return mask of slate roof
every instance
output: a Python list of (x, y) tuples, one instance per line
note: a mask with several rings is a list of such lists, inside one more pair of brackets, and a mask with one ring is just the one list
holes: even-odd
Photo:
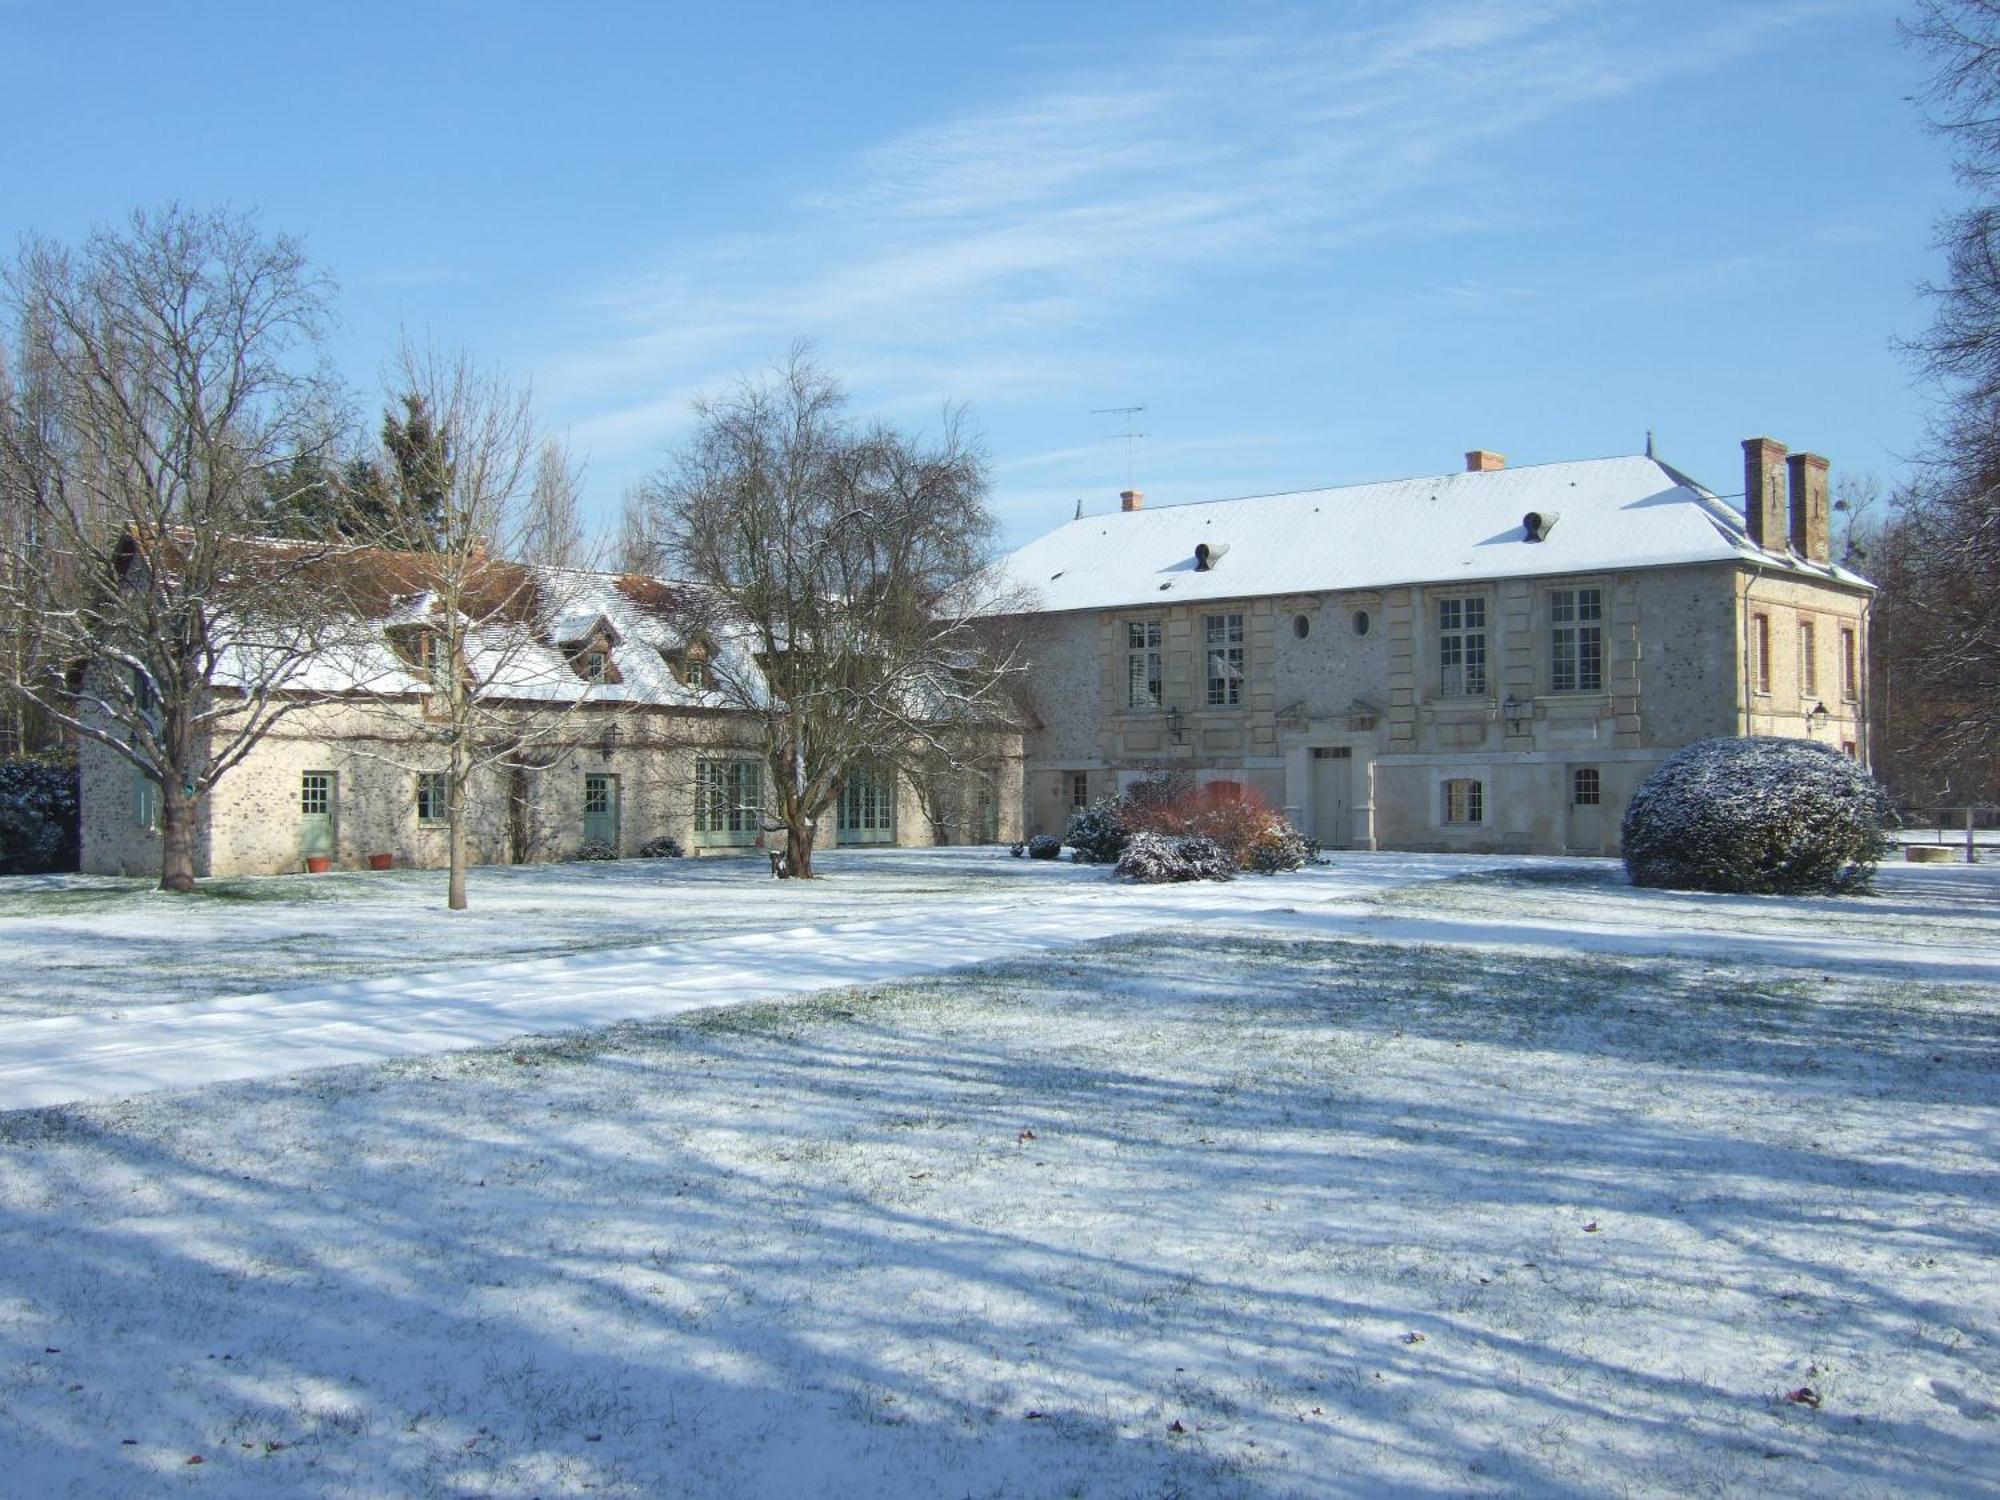
[[(1025, 545), (1001, 562), (999, 585), (1044, 613), (1222, 599), (1746, 560), (1866, 588), (1866, 582), (1843, 569), (1764, 552), (1749, 541), (1742, 512), (1667, 464), (1642, 456), (1534, 465), (1123, 511), (1079, 518)], [(1542, 542), (1527, 541), (1522, 518), (1531, 511), (1560, 517)], [(1199, 543), (1227, 549), (1210, 570), (1197, 572), (1195, 553)]]

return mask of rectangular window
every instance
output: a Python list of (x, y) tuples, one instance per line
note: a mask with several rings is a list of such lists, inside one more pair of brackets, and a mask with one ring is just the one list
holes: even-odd
[(696, 763), (695, 832), (711, 842), (751, 843), (761, 829), (763, 809), (761, 761), (702, 759)]
[(1810, 621), (1800, 621), (1798, 628), (1799, 680), (1800, 693), (1804, 697), (1814, 697), (1818, 694), (1815, 628)]
[(584, 812), (586, 816), (602, 816), (611, 812), (611, 779), (608, 775), (588, 774), (584, 781)]
[(1073, 810), (1079, 810), (1087, 807), (1089, 800), (1089, 780), (1087, 772), (1075, 772), (1070, 777), (1070, 805)]
[(1207, 704), (1212, 707), (1241, 706), (1245, 658), (1243, 616), (1240, 612), (1205, 616)]
[(1859, 691), (1857, 633), (1853, 627), (1843, 627), (1840, 631), (1841, 669), (1841, 690), (1843, 700), (1850, 703), (1858, 701)]
[(1446, 824), (1465, 825), (1483, 823), (1483, 783), (1477, 779), (1458, 778), (1445, 781), (1442, 786), (1443, 806), (1443, 820)]
[(1858, 760), (1858, 749), (1856, 743), (1852, 741), (1843, 741), (1841, 747), (1842, 753), (1851, 760)]
[(686, 657), (685, 674), (685, 684), (692, 689), (705, 691), (712, 687), (708, 661), (705, 653), (690, 651)]
[(300, 801), (302, 816), (323, 817), (330, 815), (333, 774), (324, 772), (307, 772), (302, 774)]
[(1439, 691), (1442, 696), (1481, 696), (1487, 692), (1486, 601), (1482, 595), (1439, 599), (1438, 604), (1439, 655)]
[(837, 832), (844, 842), (892, 842), (894, 835), (895, 788), (893, 775), (883, 769), (855, 768), (849, 772), (844, 782), (838, 804)]
[(419, 824), (433, 824), (447, 822), (449, 817), (449, 775), (444, 772), (425, 772), (418, 774), (416, 781), (416, 807)]
[(1551, 690), (1557, 692), (1593, 692), (1602, 691), (1603, 638), (1601, 590), (1594, 588), (1556, 589), (1549, 594), (1551, 629)]
[(1157, 709), (1162, 698), (1162, 624), (1158, 621), (1127, 621), (1127, 649), (1128, 709)]
[(1576, 806), (1596, 806), (1601, 804), (1601, 772), (1595, 767), (1578, 767), (1572, 771), (1572, 804)]
[(1758, 614), (1752, 617), (1753, 637), (1752, 641), (1754, 681), (1756, 693), (1768, 695), (1772, 689), (1770, 623), (1768, 615)]
[(585, 653), (583, 664), (585, 680), (591, 683), (600, 684), (607, 682), (609, 675), (609, 654), (601, 650), (591, 650)]
[(159, 827), (159, 785), (150, 775), (143, 771), (134, 770), (134, 810), (136, 827), (148, 832), (156, 832)]

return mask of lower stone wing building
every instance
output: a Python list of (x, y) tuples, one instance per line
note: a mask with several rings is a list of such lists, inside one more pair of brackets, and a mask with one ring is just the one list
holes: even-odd
[[(477, 661), (457, 666), (481, 679), (483, 695), (506, 707), (486, 732), (522, 734), (521, 752), (473, 772), (466, 803), (469, 859), (482, 864), (569, 860), (591, 846), (629, 857), (656, 839), (671, 838), (689, 855), (755, 852), (767, 842), (768, 773), (755, 716), (736, 710), (715, 683), (731, 645), (689, 631), (669, 581), (637, 576), (534, 569), (541, 577), (507, 584), (510, 595), (539, 601), (516, 621), (480, 627), (521, 633), (492, 646), (505, 665), (483, 674)], [(441, 671), (436, 598), (377, 557), (355, 561), (384, 574), (378, 604), (345, 640), (304, 667), (295, 693), (301, 700), (199, 804), (193, 836), (196, 875), (293, 873), (324, 859), (330, 869), (448, 864), (445, 758), (433, 695), (433, 674)], [(921, 846), (1019, 837), (1020, 735), (995, 729), (980, 763), (932, 775), (890, 756), (852, 770), (819, 834), (820, 844)], [(80, 747), (82, 870), (107, 874), (154, 874), (161, 863), (158, 787), (114, 751), (86, 739)]]
[(1830, 561), (1827, 461), (1760, 438), (1746, 441), (1743, 510), (1651, 455), (1506, 468), (1499, 455), (1475, 449), (1463, 473), (1149, 509), (1130, 491), (1118, 513), (1081, 517), (1020, 549), (1006, 561), (1007, 584), (1026, 605), (1012, 618), (1031, 664), (1024, 820), (1029, 831), (1061, 831), (1073, 809), (1165, 768), (1260, 796), (1329, 848), (1615, 854), (1624, 805), (1639, 782), (1674, 749), (1711, 736), (1778, 735), (1819, 739), (1865, 761), (1870, 584)]

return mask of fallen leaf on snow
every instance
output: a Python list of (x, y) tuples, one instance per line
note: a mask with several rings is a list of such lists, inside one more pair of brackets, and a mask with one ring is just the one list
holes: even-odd
[(1593, 1220), (1583, 1225), (1583, 1232), (1588, 1233), (1596, 1233), (1600, 1232), (1600, 1227), (1597, 1221)]
[(1426, 1335), (1417, 1331), (1411, 1331), (1403, 1335), (1401, 1341), (1408, 1345), (1413, 1345), (1426, 1341)]
[(1180, 1434), (1184, 1434), (1187, 1430), (1177, 1418), (1169, 1426), (1167, 1430), (1171, 1433)]
[(1822, 1403), (1821, 1395), (1811, 1386), (1802, 1386), (1787, 1393), (1784, 1399), (1789, 1403), (1802, 1405), (1815, 1410), (1819, 1409)]

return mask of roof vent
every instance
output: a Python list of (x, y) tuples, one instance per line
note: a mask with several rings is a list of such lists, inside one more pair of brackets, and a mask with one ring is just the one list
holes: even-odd
[(1543, 542), (1559, 520), (1559, 513), (1531, 511), (1523, 516), (1522, 523), (1525, 534), (1525, 540), (1529, 542)]
[(1229, 549), (1226, 544), (1197, 543), (1195, 550), (1195, 571), (1211, 571)]

